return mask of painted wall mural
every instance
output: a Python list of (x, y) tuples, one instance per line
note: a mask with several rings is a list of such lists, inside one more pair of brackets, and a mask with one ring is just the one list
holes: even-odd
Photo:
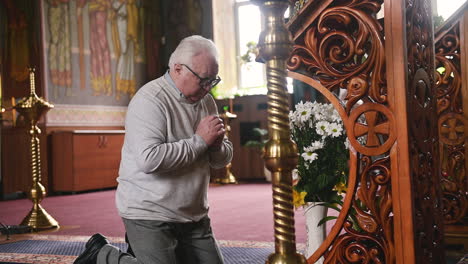
[[(10, 100), (11, 97), (19, 98), (29, 94), (29, 72), (28, 67), (32, 65), (38, 65), (40, 60), (40, 24), (36, 21), (39, 21), (38, 3), (25, 0), (4, 0), (0, 2), (0, 41), (0, 71), (2, 78), (3, 90), (1, 94), (4, 100)], [(42, 94), (41, 88), (37, 86), (39, 94)], [(41, 72), (40, 67), (36, 67), (37, 72)]]
[[(129, 101), (139, 87), (146, 82), (145, 43), (144, 39), (145, 9), (142, 3), (146, 5), (151, 2), (158, 6), (160, 1), (114, 0), (48, 0), (43, 3), (42, 14), (44, 29), (44, 39), (46, 94), (47, 99), (56, 106), (48, 115), (48, 124), (53, 125), (122, 125), (126, 107)], [(103, 123), (103, 119), (95, 120), (98, 109), (111, 113), (113, 119)], [(68, 120), (62, 120), (61, 117), (71, 116), (69, 111), (83, 117), (83, 122), (74, 118), (74, 124)], [(121, 119), (117, 118), (112, 111), (114, 106)]]

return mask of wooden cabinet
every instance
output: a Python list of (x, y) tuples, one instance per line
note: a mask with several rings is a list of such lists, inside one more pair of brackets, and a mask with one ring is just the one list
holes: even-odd
[(117, 186), (116, 178), (118, 177), (118, 172), (121, 156), (121, 150), (124, 138), (124, 130), (100, 130), (96, 131), (84, 130), (75, 130), (73, 131), (60, 131), (52, 133), (52, 164), (53, 170), (52, 181), (53, 191), (59, 191), (72, 192), (114, 187)]

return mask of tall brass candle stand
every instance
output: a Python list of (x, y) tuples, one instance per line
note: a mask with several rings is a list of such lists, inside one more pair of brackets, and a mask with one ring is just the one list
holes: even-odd
[(41, 116), (53, 107), (53, 105), (38, 97), (35, 91), (35, 79), (34, 68), (30, 68), (30, 96), (24, 98), (19, 102), (14, 107), (20, 114), (24, 116), (26, 123), (30, 125), (30, 129), (29, 132), (31, 140), (31, 161), (32, 185), (27, 197), (33, 202), (33, 206), (31, 210), (20, 224), (29, 226), (34, 230), (59, 227), (58, 222), (43, 209), (40, 203), (46, 195), (46, 191), (44, 187), (41, 183), (41, 172), (40, 149), (40, 144), (38, 136), (41, 132), (37, 125), (37, 123)]
[(289, 117), (289, 96), (287, 92), (286, 69), (286, 61), (292, 48), (290, 35), (283, 22), (284, 13), (288, 6), (288, 0), (253, 0), (259, 6), (265, 18), (265, 29), (261, 33), (259, 39), (259, 59), (266, 64), (268, 96), (268, 128), (270, 137), (265, 147), (265, 153), (264, 157), (266, 166), (272, 173), (273, 203), (275, 242), (275, 252), (268, 257), (266, 263), (278, 264), (295, 263), (307, 263), (306, 258), (296, 251), (292, 182), (292, 170), (296, 167), (298, 158), (297, 147), (290, 138)]
[[(223, 178), (218, 178), (214, 181), (217, 183), (224, 184), (237, 184), (237, 181), (235, 177), (231, 171), (232, 165), (230, 162), (225, 168), (225, 175), (223, 175)], [(231, 130), (230, 123), (233, 119), (237, 118), (237, 115), (234, 114), (229, 112), (230, 111), (225, 111), (224, 113), (220, 115), (220, 116), (223, 121), (225, 127), (226, 133), (226, 137), (228, 137), (229, 138)]]

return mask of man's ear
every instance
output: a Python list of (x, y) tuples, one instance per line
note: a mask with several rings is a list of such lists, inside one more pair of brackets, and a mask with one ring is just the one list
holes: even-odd
[(174, 64), (174, 68), (173, 66), (174, 73), (178, 74), (179, 75), (182, 69), (182, 65), (180, 64)]

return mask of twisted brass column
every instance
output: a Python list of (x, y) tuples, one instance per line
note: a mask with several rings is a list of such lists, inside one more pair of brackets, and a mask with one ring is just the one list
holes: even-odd
[(41, 183), (41, 172), (40, 149), (40, 144), (38, 135), (42, 132), (40, 130), (37, 126), (37, 123), (41, 116), (54, 106), (38, 97), (35, 91), (35, 84), (34, 69), (30, 68), (30, 96), (24, 98), (14, 107), (25, 119), (30, 126), (29, 132), (31, 140), (31, 161), (32, 185), (27, 197), (33, 202), (33, 206), (31, 210), (20, 224), (30, 226), (33, 230), (59, 227), (58, 222), (43, 209), (40, 203), (46, 195), (46, 191), (44, 187)]
[(296, 144), (290, 139), (290, 132), (288, 115), (289, 111), (289, 98), (286, 85), (286, 61), (291, 49), (291, 40), (290, 35), (284, 24), (283, 17), (288, 5), (288, 0), (256, 0), (252, 2), (258, 4), (265, 18), (265, 28), (260, 35), (259, 42), (259, 58), (266, 63), (268, 96), (268, 127), (270, 138), (265, 147), (265, 153), (264, 157), (266, 166), (272, 173), (275, 244), (275, 252), (269, 256), (266, 263), (284, 264), (288, 263), (307, 263), (305, 257), (296, 251), (292, 189), (292, 170), (296, 167), (298, 157)]

